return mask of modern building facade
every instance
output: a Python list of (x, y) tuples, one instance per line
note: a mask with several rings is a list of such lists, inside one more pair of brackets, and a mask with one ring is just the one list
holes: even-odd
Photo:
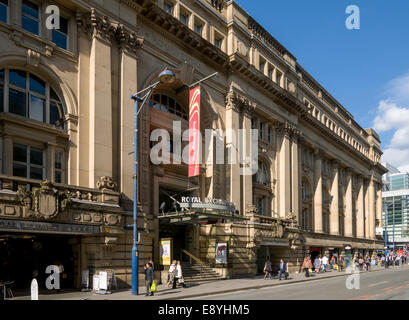
[(386, 234), (388, 248), (406, 251), (409, 244), (409, 173), (402, 173), (397, 169), (386, 163), (386, 167), (390, 170), (388, 174), (384, 176), (384, 183), (383, 198), (384, 206), (382, 212), (382, 224), (384, 231), (386, 228), (387, 236)]
[[(101, 270), (113, 269), (120, 285), (130, 284), (132, 235), (126, 227), (132, 223), (133, 186), (133, 102), (130, 95), (157, 81), (157, 76), (166, 67), (177, 75), (174, 84), (158, 86), (139, 117), (139, 195), (140, 267), (151, 255), (160, 272), (162, 240), (171, 239), (171, 258), (183, 260), (186, 255), (226, 276), (254, 275), (261, 270), (268, 256), (276, 264), (281, 257), (288, 260), (290, 271), (300, 271), (303, 256), (321, 254), (356, 255), (359, 251), (373, 254), (384, 245), (374, 232), (380, 224), (382, 208), (382, 176), (386, 171), (381, 162), (380, 139), (374, 130), (362, 128), (348, 111), (307, 72), (290, 52), (233, 1), (194, 0), (132, 0), (54, 1), (2, 0), (0, 6), (0, 246), (5, 271), (22, 266), (24, 277), (18, 285), (25, 286), (35, 270), (44, 276), (45, 266), (60, 261), (65, 264), (71, 286), (80, 287), (82, 270), (89, 270), (91, 275)], [(150, 141), (152, 131), (158, 128), (166, 129), (174, 136), (173, 120), (181, 121), (183, 130), (188, 128), (188, 92), (184, 87), (216, 71), (218, 75), (201, 86), (201, 130), (259, 129), (258, 172), (254, 175), (240, 175), (241, 164), (201, 164), (199, 177), (189, 180), (185, 164), (151, 164), (150, 153), (155, 144)], [(181, 196), (220, 199), (234, 205), (234, 212), (180, 209)], [(58, 31), (46, 29), (46, 6), (55, 4), (60, 8), (61, 26)], [(219, 243), (227, 245), (227, 262), (215, 264), (216, 247)], [(240, 144), (228, 133), (222, 140), (227, 151)], [(175, 151), (172, 139), (167, 145), (173, 158)]]

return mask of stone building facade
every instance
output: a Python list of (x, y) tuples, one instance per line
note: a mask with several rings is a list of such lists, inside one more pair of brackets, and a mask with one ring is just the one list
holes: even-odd
[[(380, 139), (374, 130), (362, 128), (348, 111), (305, 71), (290, 52), (233, 1), (193, 0), (70, 0), (46, 1), (10, 0), (0, 2), (0, 208), (0, 243), (2, 255), (10, 263), (19, 264), (18, 251), (39, 257), (41, 252), (70, 266), (71, 286), (80, 287), (81, 270), (89, 269), (91, 274), (106, 269), (113, 269), (120, 284), (130, 284), (132, 233), (125, 227), (132, 223), (133, 181), (133, 104), (130, 95), (157, 81), (158, 74), (166, 67), (175, 72), (177, 80), (172, 84), (158, 86), (139, 116), (139, 195), (140, 267), (150, 255), (159, 267), (161, 239), (173, 239), (173, 259), (183, 258), (183, 250), (229, 277), (259, 273), (267, 256), (275, 263), (281, 258), (287, 258), (291, 271), (299, 271), (303, 256), (313, 254), (374, 254), (382, 245), (374, 232), (381, 218), (381, 177), (385, 170), (381, 163)], [(240, 164), (223, 164), (201, 165), (199, 177), (188, 179), (186, 164), (154, 165), (150, 162), (151, 132), (159, 127), (173, 132), (173, 120), (182, 121), (182, 129), (188, 129), (188, 91), (183, 87), (217, 71), (218, 75), (201, 86), (201, 130), (259, 129), (259, 171), (253, 176), (240, 176)], [(227, 200), (235, 205), (238, 213), (233, 217), (204, 215), (201, 219), (168, 219), (169, 201), (182, 194)], [(46, 29), (48, 5), (58, 5), (62, 19), (60, 31)], [(228, 243), (228, 265), (214, 265), (216, 243)], [(42, 270), (47, 260), (32, 265), (25, 271), (28, 279), (33, 268)], [(227, 134), (225, 141), (227, 149), (236, 147), (236, 141)]]

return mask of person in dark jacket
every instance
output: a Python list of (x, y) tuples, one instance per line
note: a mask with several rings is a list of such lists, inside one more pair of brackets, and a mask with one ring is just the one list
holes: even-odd
[(283, 273), (284, 275), (286, 280), (288, 279), (287, 266), (287, 265), (283, 259), (280, 260), (279, 272), (280, 272), (279, 276), (279, 280), (283, 279), (282, 278)]
[(152, 296), (155, 294), (150, 290), (154, 279), (153, 267), (151, 263), (147, 263), (145, 267), (146, 267), (144, 273), (145, 271), (146, 289), (146, 296)]

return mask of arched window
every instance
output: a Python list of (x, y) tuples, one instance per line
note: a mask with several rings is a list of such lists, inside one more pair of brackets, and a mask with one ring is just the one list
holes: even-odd
[(266, 167), (262, 161), (259, 161), (258, 164), (258, 170), (256, 174), (256, 175), (253, 176), (253, 182), (254, 182), (267, 186), (270, 184), (270, 179), (268, 171)]
[(0, 112), (7, 112), (15, 114), (35, 120), (53, 125), (58, 128), (64, 129), (64, 112), (61, 100), (53, 89), (49, 84), (38, 77), (26, 71), (15, 69), (5, 69), (0, 71)]
[(149, 106), (155, 109), (175, 114), (180, 117), (186, 120), (188, 120), (188, 113), (186, 109), (184, 108), (177, 102), (172, 98), (166, 95), (162, 94), (154, 94), (149, 102)]

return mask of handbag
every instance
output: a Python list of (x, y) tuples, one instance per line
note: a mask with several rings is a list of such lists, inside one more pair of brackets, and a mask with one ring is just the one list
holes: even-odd
[(157, 290), (156, 282), (154, 281), (153, 281), (151, 286), (150, 289), (151, 292), (156, 292)]
[(309, 268), (308, 272), (311, 273), (313, 272), (311, 268)]
[(179, 282), (180, 284), (184, 284), (184, 279), (182, 276), (180, 279), (179, 277)]

